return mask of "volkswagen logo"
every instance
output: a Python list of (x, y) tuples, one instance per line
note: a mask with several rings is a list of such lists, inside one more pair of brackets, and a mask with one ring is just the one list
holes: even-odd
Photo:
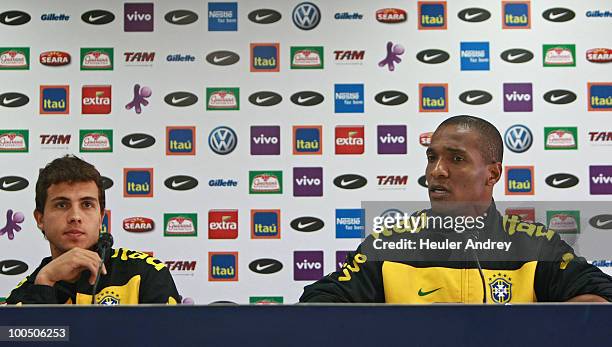
[(212, 130), (209, 136), (208, 142), (211, 149), (216, 153), (222, 155), (226, 155), (232, 152), (236, 148), (237, 142), (237, 136), (235, 132), (230, 128), (225, 126), (221, 126)]
[(526, 126), (520, 125), (514, 125), (506, 131), (504, 136), (504, 140), (507, 147), (513, 152), (518, 153), (522, 153), (528, 150), (531, 146), (533, 141), (533, 137), (531, 131)]
[(311, 30), (315, 28), (319, 23), (321, 18), (321, 13), (319, 9), (315, 4), (308, 2), (304, 2), (299, 4), (294, 8), (293, 13), (293, 21), (295, 25), (299, 28), (303, 30)]

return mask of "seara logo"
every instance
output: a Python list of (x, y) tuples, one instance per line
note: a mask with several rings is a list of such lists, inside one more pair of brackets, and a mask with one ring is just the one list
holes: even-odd
[(446, 1), (435, 1), (437, 2), (429, 1), (418, 1), (418, 30), (447, 30), (447, 14)]
[(43, 65), (54, 67), (60, 66), (64, 66), (70, 64), (71, 60), (70, 54), (62, 51), (49, 51), (45, 52), (42, 52), (39, 57), (39, 62)]
[(14, 130), (0, 129), (0, 153), (27, 153), (29, 150), (29, 130), (22, 129), (18, 130)]
[(250, 72), (279, 72), (280, 70), (279, 51), (280, 47), (279, 43), (250, 43), (251, 59)]
[(376, 18), (378, 22), (390, 24), (401, 23), (407, 21), (407, 14), (405, 10), (396, 8), (383, 8), (385, 9), (380, 9), (376, 11)]
[(269, 210), (251, 210), (251, 239), (280, 239), (281, 237), (280, 209), (271, 209)]
[(502, 1), (502, 29), (530, 29), (531, 25), (531, 20), (530, 1)]
[(612, 82), (608, 82), (604, 83), (587, 83), (588, 95), (588, 111), (612, 111)]
[(535, 195), (534, 178), (534, 166), (507, 166), (503, 169), (506, 173), (505, 195)]
[(155, 223), (152, 219), (145, 217), (131, 217), (124, 219), (122, 224), (125, 231), (130, 232), (139, 233), (144, 232), (148, 232), (154, 230)]
[(323, 277), (324, 271), (324, 255), (323, 251), (294, 251), (294, 281), (311, 281), (318, 280)]
[(69, 107), (70, 103), (69, 99), (70, 95), (69, 91), (70, 87), (67, 85), (49, 85), (45, 86), (43, 84), (40, 88), (40, 108), (39, 110), (40, 114), (69, 114)]
[(249, 171), (249, 194), (282, 194), (283, 190), (283, 178), (282, 171)]
[(423, 84), (419, 83), (419, 112), (448, 112), (448, 84)]
[(90, 152), (105, 152), (109, 153), (113, 151), (113, 129), (98, 129), (96, 130), (90, 129), (86, 130), (79, 130), (80, 138), (80, 144), (79, 148), (81, 153)]
[(153, 168), (123, 168), (124, 176), (124, 190), (123, 197), (153, 197)]
[(209, 270), (208, 281), (238, 281), (238, 252), (209, 252), (208, 255)]
[(596, 63), (607, 63), (612, 62), (612, 49), (604, 48), (593, 48), (595, 49), (590, 49), (586, 51), (586, 58), (589, 62)]
[(322, 126), (293, 126), (293, 137), (294, 141), (293, 152), (294, 155), (322, 155)]
[(166, 155), (196, 155), (196, 128), (193, 126), (168, 126), (166, 129)]
[(197, 237), (197, 229), (198, 219), (196, 213), (164, 213), (164, 236), (167, 237), (182, 236)]
[(30, 64), (30, 47), (0, 47), (0, 70), (29, 70)]
[(231, 210), (209, 210), (208, 215), (208, 239), (235, 239), (238, 237), (239, 227), (238, 210), (235, 209)]
[(206, 110), (239, 110), (239, 88), (206, 88), (206, 100), (207, 98)]

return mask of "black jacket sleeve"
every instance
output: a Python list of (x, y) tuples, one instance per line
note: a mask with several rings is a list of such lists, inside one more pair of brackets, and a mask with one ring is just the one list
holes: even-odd
[(171, 274), (166, 266), (158, 270), (152, 266), (147, 266), (147, 270), (142, 281), (139, 294), (139, 303), (146, 304), (151, 303), (180, 304), (181, 300)]
[(538, 301), (552, 301), (557, 302), (566, 301), (578, 295), (587, 294), (595, 294), (612, 302), (612, 277), (604, 273), (597, 267), (588, 263), (585, 258), (577, 256), (572, 247), (560, 238), (559, 234), (555, 233), (552, 239), (544, 241), (540, 254), (540, 260), (536, 268), (535, 281), (535, 290)]
[(5, 303), (10, 305), (25, 304), (59, 304), (57, 292), (55, 287), (43, 285), (36, 285), (35, 280), (39, 272), (44, 266), (50, 262), (51, 258), (45, 258), (34, 272), (19, 283), (11, 292)]
[(356, 251), (349, 253), (342, 269), (331, 273), (314, 283), (305, 287), (302, 295), (299, 300), (301, 303), (312, 302), (350, 302), (354, 303), (365, 302), (371, 302), (380, 303), (385, 302), (382, 275), (382, 261), (368, 260), (366, 255), (361, 251), (365, 242), (371, 243), (372, 236), (368, 236), (368, 238), (360, 245)]

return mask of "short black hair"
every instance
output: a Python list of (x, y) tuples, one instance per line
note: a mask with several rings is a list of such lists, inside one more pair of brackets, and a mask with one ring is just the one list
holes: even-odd
[(105, 193), (102, 182), (102, 178), (98, 170), (91, 164), (73, 155), (66, 155), (66, 156), (55, 159), (40, 170), (38, 179), (36, 185), (36, 193), (35, 202), (37, 211), (44, 214), (44, 208), (48, 193), (48, 189), (52, 184), (80, 182), (86, 182), (93, 181), (96, 185), (98, 189), (98, 197), (101, 213), (105, 208)]
[(481, 136), (482, 146), (479, 147), (482, 156), (485, 161), (491, 163), (503, 162), (503, 143), (501, 135), (497, 128), (492, 124), (484, 119), (468, 115), (459, 115), (448, 118), (440, 124), (436, 130), (440, 129), (444, 127), (453, 125), (467, 128), (478, 132)]

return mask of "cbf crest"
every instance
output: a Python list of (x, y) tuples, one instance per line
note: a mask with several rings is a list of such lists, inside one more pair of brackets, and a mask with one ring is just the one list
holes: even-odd
[(512, 286), (511, 279), (505, 274), (498, 273), (489, 278), (489, 284), (491, 295), (492, 300), (496, 303), (501, 304), (505, 304), (511, 301), (512, 295)]
[(120, 303), (119, 294), (109, 290), (106, 290), (101, 293), (97, 295), (97, 300), (98, 304), (103, 305), (119, 305)]

